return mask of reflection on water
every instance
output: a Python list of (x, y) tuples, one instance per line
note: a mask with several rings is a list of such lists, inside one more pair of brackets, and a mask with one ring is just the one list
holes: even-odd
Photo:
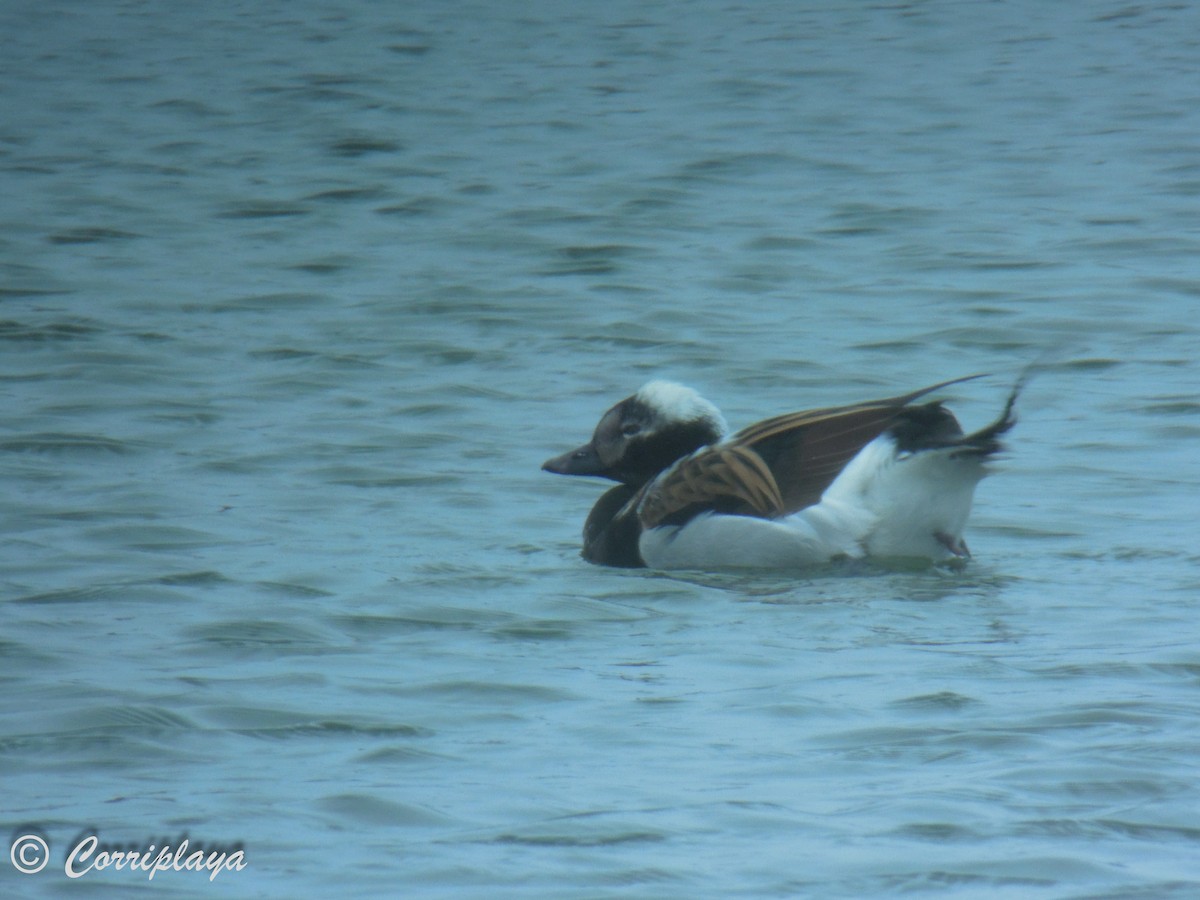
[[(36, 823), (58, 853), (85, 825), (123, 843), (186, 831), (197, 841), (245, 844), (248, 869), (219, 876), (232, 894), (408, 891), (425, 896), (761, 895), (1192, 896), (1196, 891), (1195, 647), (1196, 323), (1195, 13), (1187, 7), (1090, 9), (1030, 4), (824, 9), (785, 3), (709, 9), (615, 6), (515, 13), (497, 5), (112, 7), (22, 3), (5, 6), (0, 129), (0, 367), (4, 693), (0, 735), (9, 828)], [(858, 400), (979, 371), (995, 375), (946, 392), (966, 427), (985, 423), (1020, 368), (1041, 358), (1000, 472), (980, 485), (970, 541), (977, 557), (961, 570), (843, 565), (796, 573), (659, 573), (597, 570), (578, 559), (579, 527), (602, 485), (544, 477), (539, 461), (588, 433), (602, 410), (652, 376), (685, 380), (715, 400), (735, 428), (785, 410)], [(0, 868), (6, 896), (65, 884), (61, 870), (29, 879)], [(85, 878), (124, 889), (131, 874), (106, 870)], [(167, 873), (173, 891), (203, 891), (189, 873)]]

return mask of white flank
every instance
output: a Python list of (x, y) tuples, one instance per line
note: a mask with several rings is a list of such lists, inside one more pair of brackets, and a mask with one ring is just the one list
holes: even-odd
[[(865, 541), (869, 555), (887, 557), (919, 557), (940, 560), (956, 555), (949, 548), (959, 546), (972, 505), (975, 488), (987, 470), (977, 456), (955, 456), (955, 449), (929, 450), (897, 456), (891, 437), (881, 437), (866, 447), (827, 491), (827, 497), (836, 487), (859, 497), (859, 502), (877, 516), (879, 522)], [(869, 471), (850, 473), (855, 463), (872, 449), (877, 455)], [(852, 474), (859, 476), (853, 482), (842, 485), (843, 478)]]

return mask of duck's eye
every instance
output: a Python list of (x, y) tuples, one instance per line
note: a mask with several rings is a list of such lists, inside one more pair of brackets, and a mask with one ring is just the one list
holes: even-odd
[(642, 429), (641, 425), (635, 422), (630, 422), (621, 426), (621, 433), (626, 437), (631, 437), (640, 433)]

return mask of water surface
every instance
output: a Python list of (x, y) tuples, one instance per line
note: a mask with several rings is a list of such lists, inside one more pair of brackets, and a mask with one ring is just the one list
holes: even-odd
[[(90, 894), (597, 897), (748, 896), (1193, 897), (1200, 888), (1196, 509), (1200, 260), (1199, 18), (1193, 7), (1007, 2), (842, 7), (807, 3), (405, 4), (62, 4), (17, 0), (0, 12), (8, 48), (0, 62), (0, 426), (1, 780), (5, 831), (35, 826), (52, 844), (52, 866), (32, 877), (0, 864), (6, 896)], [(603, 410), (653, 376), (700, 387), (737, 427), (782, 411), (888, 395), (975, 371), (996, 373), (945, 393), (968, 428), (992, 420), (1021, 367), (1038, 359), (1006, 464), (979, 489), (966, 569), (665, 575), (596, 569), (578, 559), (578, 529), (602, 485), (541, 474), (541, 461), (583, 440)], [(120, 843), (178, 836), (245, 847), (248, 868), (217, 877), (101, 871), (72, 882), (61, 871), (66, 846), (86, 828)]]

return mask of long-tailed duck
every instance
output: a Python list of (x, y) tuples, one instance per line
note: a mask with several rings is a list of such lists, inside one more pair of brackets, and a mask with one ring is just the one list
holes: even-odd
[(968, 376), (890, 398), (787, 414), (762, 421), (729, 436), (720, 410), (689, 387), (667, 381), (652, 381), (604, 413), (589, 443), (547, 461), (542, 469), (557, 474), (598, 476), (619, 482), (599, 498), (583, 526), (583, 557), (607, 566), (676, 569), (801, 566), (844, 557), (913, 557), (939, 561), (970, 556), (962, 535), (977, 484), (987, 472), (986, 462), (1002, 449), (999, 438), (1016, 424), (1013, 409), (1021, 384), (1014, 388), (996, 421), (968, 435), (940, 401), (913, 403), (935, 390), (981, 376)]

